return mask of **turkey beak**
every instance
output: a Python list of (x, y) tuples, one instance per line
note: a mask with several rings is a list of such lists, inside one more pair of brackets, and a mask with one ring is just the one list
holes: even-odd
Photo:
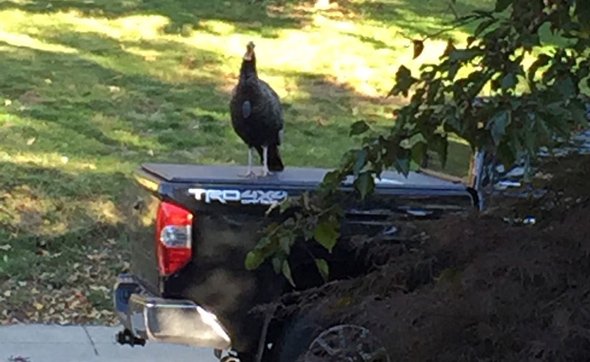
[(247, 46), (247, 50), (244, 56), (244, 60), (249, 61), (251, 61), (253, 57), (254, 53), (254, 48), (255, 46), (253, 42), (249, 42)]

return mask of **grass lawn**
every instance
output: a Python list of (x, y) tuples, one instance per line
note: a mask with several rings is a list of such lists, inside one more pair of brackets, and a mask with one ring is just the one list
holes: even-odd
[[(452, 19), (445, 1), (423, 0), (351, 0), (329, 10), (315, 10), (312, 4), (299, 1), (137, 0), (59, 0), (0, 0), (0, 203), (0, 321), (107, 322), (112, 320), (110, 294), (114, 275), (125, 268), (125, 236), (120, 226), (126, 212), (119, 206), (133, 170), (144, 161), (244, 164), (247, 159), (246, 149), (230, 127), (228, 104), (245, 45), (250, 39), (256, 42), (260, 76), (271, 84), (282, 98), (286, 111), (286, 141), (282, 149), (286, 165), (335, 167), (345, 149), (354, 144), (347, 134), (350, 123), (362, 118), (381, 128), (391, 124), (390, 112), (404, 100), (383, 98), (392, 85), (394, 73), (402, 63), (417, 69), (422, 62), (435, 61), (444, 48), (445, 41), (429, 41), (420, 61), (413, 61), (410, 38), (437, 31)], [(460, 14), (490, 4), (491, 0), (458, 0), (457, 7)], [(451, 155), (454, 172), (459, 174), (466, 147), (456, 144)], [(455, 29), (449, 36), (464, 40), (466, 29)]]

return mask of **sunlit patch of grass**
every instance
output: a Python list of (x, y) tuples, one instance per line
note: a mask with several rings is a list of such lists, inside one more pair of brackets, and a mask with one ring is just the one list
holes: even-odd
[[(91, 162), (86, 162), (78, 160), (70, 161), (69, 157), (56, 153), (52, 153), (48, 154), (36, 152), (13, 152), (9, 153), (4, 151), (0, 151), (0, 162), (10, 162), (19, 165), (33, 165), (37, 167), (48, 168), (58, 168), (62, 170), (71, 171), (96, 170), (96, 164)], [(35, 138), (31, 138), (26, 142), (34, 142)]]
[(8, 32), (0, 31), (0, 40), (10, 45), (18, 47), (25, 47), (30, 48), (36, 50), (52, 52), (71, 53), (77, 53), (76, 49), (75, 49), (58, 44), (54, 44), (42, 41), (34, 38), (28, 35), (12, 33)]

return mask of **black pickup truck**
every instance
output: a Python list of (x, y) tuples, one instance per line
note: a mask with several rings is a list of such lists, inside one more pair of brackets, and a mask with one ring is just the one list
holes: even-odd
[[(255, 271), (247, 271), (244, 265), (245, 256), (255, 245), (265, 224), (280, 215), (266, 215), (269, 206), (282, 201), (287, 197), (316, 189), (328, 170), (315, 168), (288, 168), (283, 172), (257, 179), (247, 179), (239, 176), (245, 169), (237, 166), (211, 166), (168, 164), (144, 164), (136, 171), (135, 176), (141, 194), (129, 209), (132, 219), (129, 232), (131, 247), (130, 273), (120, 275), (114, 289), (114, 306), (124, 329), (118, 335), (119, 344), (143, 344), (147, 341), (184, 344), (212, 348), (220, 359), (226, 361), (273, 361), (286, 362), (292, 359), (273, 346), (284, 345), (282, 331), (288, 322), (267, 323), (263, 318), (251, 312), (254, 307), (271, 301), (294, 290), (283, 276), (276, 274), (271, 266), (264, 264)], [(479, 207), (478, 194), (469, 186), (424, 172), (412, 172), (407, 178), (394, 172), (385, 172), (377, 182), (375, 194), (364, 202), (355, 201), (346, 204), (346, 216), (342, 230), (343, 234), (386, 233), (395, 232), (395, 219), (436, 217), (444, 213), (471, 210)], [(346, 278), (363, 272), (356, 267), (355, 254), (338, 247), (331, 254), (320, 248), (314, 251), (331, 262), (331, 278)], [(293, 265), (297, 289), (311, 288), (323, 282), (310, 257), (294, 249), (291, 256), (298, 259)], [(355, 192), (350, 182), (341, 184), (345, 195)], [(358, 361), (386, 361), (390, 358), (372, 358), (368, 359), (348, 359)], [(327, 356), (312, 361), (331, 361)], [(313, 243), (306, 243), (306, 250)]]

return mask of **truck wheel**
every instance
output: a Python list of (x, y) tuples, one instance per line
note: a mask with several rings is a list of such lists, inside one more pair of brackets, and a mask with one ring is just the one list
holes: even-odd
[(323, 328), (315, 322), (308, 323), (305, 318), (294, 323), (285, 334), (281, 342), (281, 347), (278, 353), (278, 362), (330, 362), (334, 361), (351, 362), (390, 362), (390, 358), (386, 349), (380, 341), (365, 327), (353, 324), (338, 324)]

